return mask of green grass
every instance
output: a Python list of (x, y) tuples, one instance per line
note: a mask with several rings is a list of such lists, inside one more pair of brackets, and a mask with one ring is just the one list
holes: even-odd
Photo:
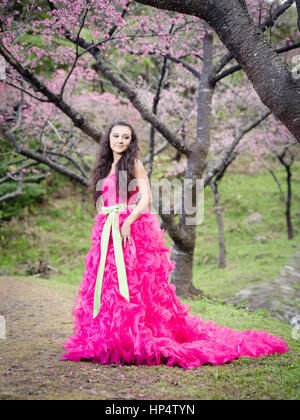
[[(294, 240), (288, 240), (284, 206), (280, 198), (279, 192), (271, 176), (264, 172), (253, 176), (242, 174), (229, 175), (220, 183), (219, 190), (223, 215), (223, 221), (225, 234), (226, 256), (227, 263), (226, 268), (219, 268), (217, 259), (219, 252), (217, 223), (213, 200), (212, 192), (210, 188), (205, 189), (205, 199), (204, 222), (198, 226), (194, 265), (194, 286), (201, 288), (207, 295), (223, 297), (231, 296), (243, 288), (275, 278), (279, 274), (280, 270), (299, 247), (300, 217), (298, 204), (300, 200), (300, 185), (299, 166), (298, 162), (294, 169), (293, 182), (292, 220), (294, 229)], [(262, 214), (263, 222), (246, 225), (241, 222), (254, 212)], [(284, 186), (285, 173), (279, 169), (276, 174)], [(253, 239), (258, 236), (267, 236), (265, 244)], [(204, 263), (204, 258), (208, 256), (208, 262)]]
[[(203, 389), (192, 390), (195, 398), (204, 398), (208, 391), (211, 399), (300, 399), (300, 393), (299, 383), (300, 367), (299, 353), (300, 347), (300, 340), (292, 339), (292, 328), (269, 316), (267, 312), (262, 310), (254, 311), (243, 310), (219, 303), (214, 303), (206, 299), (193, 302), (188, 301), (191, 307), (191, 313), (199, 315), (204, 320), (212, 320), (223, 326), (229, 326), (234, 329), (242, 331), (250, 329), (259, 330), (265, 330), (280, 337), (284, 337), (292, 351), (276, 356), (272, 355), (258, 359), (244, 358), (235, 360), (231, 363), (221, 366), (203, 366)], [(191, 392), (194, 385), (191, 383)]]

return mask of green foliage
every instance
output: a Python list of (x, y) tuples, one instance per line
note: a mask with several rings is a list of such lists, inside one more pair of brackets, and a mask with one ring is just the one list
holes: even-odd
[[(46, 195), (45, 187), (41, 184), (30, 182), (23, 184), (23, 188), (24, 194), (19, 196), (15, 199), (8, 200), (1, 203), (0, 210), (0, 219), (9, 219), (13, 216), (22, 216), (25, 207), (29, 207), (29, 210), (33, 209), (33, 205), (41, 201)], [(10, 193), (15, 191), (17, 186), (17, 182), (12, 181), (0, 184), (0, 196)]]
[[(11, 219), (14, 216), (22, 217), (25, 207), (30, 211), (34, 212), (34, 207), (42, 202), (42, 200), (46, 198), (46, 189), (45, 180), (36, 180), (38, 181), (24, 182), (22, 186), (22, 190), (24, 194), (18, 196), (0, 203), (0, 219), (7, 220)], [(12, 193), (17, 190), (18, 181), (11, 180), (0, 183), (0, 197), (7, 194)], [(7, 172), (10, 172), (10, 168), (7, 161), (3, 160), (0, 164), (0, 178), (5, 176)], [(41, 164), (34, 167), (45, 172), (46, 166)]]

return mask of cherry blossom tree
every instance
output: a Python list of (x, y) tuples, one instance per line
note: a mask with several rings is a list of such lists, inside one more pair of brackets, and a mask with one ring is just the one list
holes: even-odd
[[(211, 112), (213, 95), (217, 84), (227, 76), (233, 74), (242, 68), (247, 74), (263, 100), (263, 89), (268, 88), (269, 76), (264, 87), (252, 70), (259, 66), (262, 71), (262, 57), (269, 60), (268, 65), (274, 63), (274, 56), (297, 47), (295, 43), (275, 52), (267, 45), (262, 33), (268, 28), (294, 3), (287, 1), (267, 16), (261, 8), (256, 24), (250, 16), (244, 1), (239, 1), (238, 9), (229, 14), (229, 5), (216, 6), (210, 14), (216, 13), (209, 22), (211, 26), (200, 20), (201, 15), (185, 16), (181, 13), (154, 11), (150, 13), (135, 4), (143, 2), (92, 0), (33, 2), (11, 14), (10, 2), (5, 0), (1, 21), (0, 52), (7, 64), (8, 84), (20, 90), (20, 77), (26, 84), (25, 92), (51, 104), (71, 120), (75, 127), (97, 142), (101, 140), (101, 132), (81, 108), (67, 97), (68, 88), (79, 65), (86, 69), (91, 61), (93, 69), (114, 87), (120, 95), (128, 99), (133, 106), (161, 137), (188, 159), (184, 178), (193, 180), (192, 190), (195, 194), (195, 181), (203, 175), (207, 165), (207, 157), (211, 141)], [(167, 59), (196, 77), (196, 92), (197, 111), (194, 124), (196, 133), (189, 142), (185, 140), (185, 116), (175, 128), (170, 115), (157, 113), (158, 97), (154, 98), (152, 109), (148, 106), (149, 92), (141, 89), (134, 81), (138, 78), (135, 67), (126, 62), (130, 54), (139, 63), (144, 64), (150, 55), (162, 56), (161, 76), (157, 84), (157, 95), (163, 78)], [(173, 213), (160, 215), (173, 241), (173, 258), (176, 262), (176, 269), (172, 274), (172, 281), (177, 285), (177, 294), (186, 295), (200, 293), (192, 284), (192, 272), (196, 227), (186, 225), (187, 213), (181, 214), (177, 223)], [(238, 41), (236, 29), (226, 32), (234, 35), (221, 37), (224, 31), (224, 17), (228, 19), (228, 25), (233, 25), (238, 14), (241, 22), (253, 31), (243, 40), (240, 32)], [(56, 77), (57, 69), (64, 67), (68, 69), (60, 86), (53, 84), (53, 80), (39, 74), (39, 70), (45, 60), (49, 60), (50, 74)], [(211, 169), (204, 180), (211, 179), (223, 170), (234, 148), (234, 142)], [(211, 27), (215, 30), (230, 52), (217, 51), (222, 57), (215, 63), (214, 54), (214, 37)], [(277, 59), (279, 73), (273, 71), (268, 75), (285, 87), (287, 83), (285, 76), (288, 70), (281, 65), (281, 60)], [(33, 153), (29, 153), (21, 147), (9, 130), (6, 130), (6, 137), (19, 153), (35, 158)], [(29, 32), (35, 37), (42, 36), (42, 46), (31, 43), (23, 36)], [(155, 153), (153, 130), (150, 137), (149, 171)], [(298, 108), (295, 100), (295, 105), (288, 115), (291, 131), (297, 131), (297, 124), (291, 123), (291, 114)], [(277, 103), (273, 88), (265, 103), (269, 104), (271, 97), (273, 110)], [(245, 58), (245, 44), (251, 46), (250, 51), (253, 63)], [(223, 69), (235, 57), (241, 67), (235, 65), (228, 69)], [(194, 2), (195, 11), (202, 10), (202, 2)], [(59, 168), (48, 159), (47, 163), (50, 168)], [(252, 42), (256, 37), (258, 41), (258, 51)], [(217, 23), (216, 19), (222, 21), (223, 31)], [(171, 2), (174, 6), (179, 7), (179, 2)], [(254, 60), (260, 49), (259, 60)], [(116, 60), (116, 50), (121, 59)], [(278, 108), (276, 114), (284, 115)], [(164, 2), (152, 2), (159, 6)], [(82, 174), (75, 177), (81, 180)]]
[[(16, 90), (8, 83), (2, 86), (0, 93), (0, 108), (1, 120), (0, 124), (4, 138), (1, 149), (2, 166), (5, 164), (6, 171), (0, 179), (0, 184), (9, 183), (12, 191), (0, 197), (0, 202), (12, 199), (24, 193), (22, 187), (26, 182), (39, 181), (53, 173), (47, 169), (49, 168), (84, 186), (83, 193), (89, 184), (89, 175), (91, 167), (86, 158), (94, 153), (94, 145), (90, 141), (88, 136), (84, 136), (81, 130), (74, 128), (74, 124), (62, 113), (56, 113), (56, 107), (51, 103), (34, 98), (30, 96), (28, 102), (24, 97), (24, 91)], [(121, 105), (119, 97), (108, 92), (100, 94), (96, 91), (88, 91), (90, 81), (98, 74), (93, 70), (87, 75), (87, 70), (78, 66), (74, 71), (70, 79), (70, 86), (65, 89), (69, 100), (89, 118), (94, 118), (98, 120), (95, 124), (100, 127), (109, 123), (112, 118), (117, 118), (121, 106), (125, 117), (142, 133), (143, 124), (139, 117), (137, 112), (125, 97)], [(56, 85), (60, 87), (66, 76), (66, 71), (58, 70), (51, 83), (52, 87)], [(77, 94), (73, 91), (77, 81), (88, 78), (88, 81)], [(13, 128), (9, 129), (10, 122), (15, 122)], [(17, 184), (17, 189), (12, 185)], [(100, 120), (96, 117), (100, 115)]]

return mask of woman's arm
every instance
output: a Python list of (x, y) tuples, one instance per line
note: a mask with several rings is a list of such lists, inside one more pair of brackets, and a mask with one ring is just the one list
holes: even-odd
[(140, 199), (138, 203), (131, 213), (126, 219), (127, 223), (131, 224), (141, 216), (147, 209), (147, 208), (151, 209), (152, 198), (151, 189), (148, 177), (145, 169), (141, 161), (138, 159), (136, 163), (135, 170), (135, 176), (140, 195)]

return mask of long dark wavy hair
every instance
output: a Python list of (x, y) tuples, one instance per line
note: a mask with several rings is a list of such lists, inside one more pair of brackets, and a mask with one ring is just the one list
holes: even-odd
[[(127, 175), (127, 187), (131, 180), (135, 179), (135, 162), (139, 154), (138, 138), (134, 129), (130, 124), (120, 119), (119, 121), (113, 122), (108, 128), (103, 138), (101, 139), (94, 166), (91, 172), (91, 182), (88, 191), (91, 194), (95, 209), (97, 208), (97, 201), (101, 194), (101, 189), (102, 184), (98, 187), (100, 190), (96, 191), (97, 184), (101, 178), (103, 183), (104, 178), (108, 176), (113, 162), (113, 152), (110, 146), (110, 135), (113, 128), (118, 125), (121, 126), (128, 126), (131, 130), (131, 141), (128, 148), (122, 155), (115, 167), (116, 175), (116, 194), (119, 189), (119, 171), (126, 171)], [(127, 201), (128, 199), (128, 188), (126, 193)]]

